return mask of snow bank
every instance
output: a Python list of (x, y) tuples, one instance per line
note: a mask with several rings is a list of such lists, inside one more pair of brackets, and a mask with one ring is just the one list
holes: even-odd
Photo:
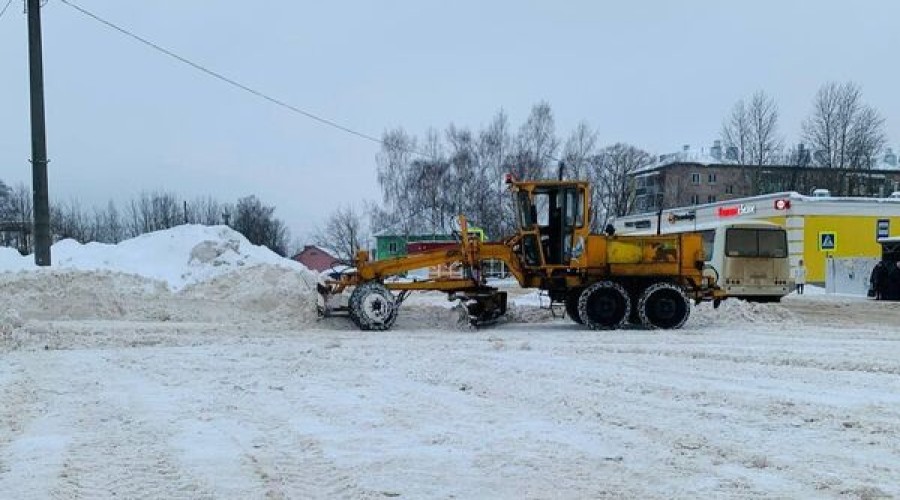
[(243, 235), (225, 226), (186, 225), (146, 234), (114, 245), (94, 243), (83, 245), (71, 240), (61, 241), (52, 246), (53, 267), (40, 269), (33, 264), (31, 256), (21, 256), (14, 250), (0, 248), (0, 288), (0, 295), (10, 318), (59, 319), (104, 319), (201, 321), (216, 320), (241, 323), (251, 320), (273, 323), (289, 321), (294, 326), (315, 321), (315, 286), (317, 276), (299, 263), (279, 256), (267, 248), (251, 244)]
[(694, 307), (686, 326), (687, 328), (696, 327), (721, 326), (744, 326), (752, 324), (775, 324), (783, 326), (799, 325), (803, 322), (792, 312), (779, 303), (757, 303), (736, 299), (727, 299), (722, 302), (719, 308), (714, 308), (712, 302), (704, 302)]
[[(253, 245), (241, 234), (226, 226), (181, 225), (170, 229), (149, 233), (115, 244), (89, 243), (83, 245), (73, 240), (63, 240), (53, 245), (51, 250), (54, 269), (102, 270), (133, 274), (167, 283), (170, 288), (177, 291), (190, 284), (209, 280), (241, 267), (262, 264), (281, 266), (306, 274), (310, 285), (315, 284), (315, 277), (303, 266), (295, 261), (281, 257), (264, 246)], [(35, 269), (31, 256), (20, 257), (14, 250), (4, 249), (0, 256), (0, 271), (11, 271)]]

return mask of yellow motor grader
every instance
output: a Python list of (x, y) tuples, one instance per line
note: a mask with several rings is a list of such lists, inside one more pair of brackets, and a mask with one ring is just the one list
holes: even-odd
[[(470, 321), (475, 325), (490, 323), (506, 313), (507, 293), (488, 285), (482, 263), (493, 260), (503, 261), (521, 286), (546, 291), (552, 302), (565, 304), (565, 310), (571, 319), (592, 329), (615, 329), (629, 322), (653, 328), (680, 328), (690, 315), (690, 301), (720, 300), (723, 296), (712, 278), (703, 275), (704, 257), (701, 235), (695, 233), (649, 236), (624, 236), (591, 233), (589, 184), (585, 181), (516, 181), (508, 176), (507, 183), (514, 197), (518, 224), (516, 234), (501, 242), (483, 242), (468, 231), (466, 217), (459, 216), (459, 241), (457, 246), (371, 262), (367, 251), (358, 252), (352, 269), (336, 278), (320, 284), (320, 313), (327, 316), (343, 311), (362, 330), (387, 330), (393, 325), (403, 300), (413, 291), (442, 291), (465, 304)], [(459, 265), (462, 275), (414, 281), (390, 279), (411, 270), (440, 265)], [(335, 296), (350, 291), (346, 306), (333, 306)]]

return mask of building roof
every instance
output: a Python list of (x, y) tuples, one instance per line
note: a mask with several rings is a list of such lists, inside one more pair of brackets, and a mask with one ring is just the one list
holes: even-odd
[[(631, 175), (637, 175), (651, 172), (671, 165), (682, 164), (689, 164), (708, 167), (741, 166), (738, 162), (729, 160), (722, 155), (714, 156), (711, 152), (711, 148), (691, 149), (686, 145), (682, 151), (659, 155), (655, 162), (634, 171)], [(900, 160), (890, 147), (885, 149), (872, 165), (871, 170), (894, 171), (900, 171)], [(764, 166), (768, 168), (795, 167), (791, 160), (790, 155), (783, 155), (782, 162)]]
[[(900, 217), (900, 198), (839, 197), (823, 196), (805, 196), (795, 192), (782, 192), (732, 199), (698, 205), (667, 208), (662, 211), (662, 215), (658, 212), (648, 212), (616, 217), (613, 225), (623, 234), (649, 234), (655, 232), (657, 223), (662, 222), (664, 227), (663, 232), (676, 232), (680, 230), (704, 230), (719, 226), (724, 223), (745, 222), (763, 217), (824, 215)], [(790, 204), (782, 208), (776, 208), (776, 200), (789, 200)], [(678, 215), (693, 214), (692, 218), (670, 219), (669, 214)], [(726, 208), (728, 213), (722, 213), (721, 208)], [(639, 226), (636, 222), (645, 222)]]
[(292, 259), (301, 263), (313, 270), (320, 272), (330, 268), (339, 260), (326, 250), (314, 245), (305, 245), (301, 251), (292, 257)]

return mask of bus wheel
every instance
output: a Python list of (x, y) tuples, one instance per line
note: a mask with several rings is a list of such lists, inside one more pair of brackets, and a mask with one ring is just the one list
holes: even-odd
[(583, 323), (592, 329), (614, 329), (623, 325), (628, 319), (631, 308), (631, 302), (628, 294), (622, 286), (612, 281), (602, 281), (592, 285), (584, 290), (581, 294), (578, 301), (578, 313)]
[(579, 313), (578, 308), (579, 300), (582, 290), (577, 288), (570, 290), (565, 299), (565, 307), (566, 313), (571, 320), (579, 324), (583, 324), (584, 323)]
[(390, 292), (382, 284), (375, 281), (370, 281), (357, 286), (351, 294), (348, 302), (350, 317), (360, 329), (381, 331), (390, 329), (397, 317), (397, 307), (394, 299)]
[(675, 284), (664, 282), (659, 282), (649, 286), (641, 293), (638, 303), (638, 309), (642, 324), (650, 328), (669, 329), (676, 329), (681, 327), (687, 320), (690, 314), (690, 301), (681, 287)]

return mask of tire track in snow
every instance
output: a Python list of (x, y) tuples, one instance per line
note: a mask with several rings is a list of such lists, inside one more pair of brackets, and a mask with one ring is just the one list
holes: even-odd
[[(212, 498), (202, 483), (184, 472), (173, 458), (166, 439), (170, 431), (156, 421), (164, 409), (147, 407), (142, 399), (147, 396), (145, 384), (133, 374), (119, 369), (99, 351), (79, 351), (70, 356), (59, 356), (54, 379), (49, 383), (69, 389), (57, 401), (61, 413), (68, 415), (70, 437), (55, 484), (48, 488), (52, 497), (62, 499), (127, 498), (164, 498), (181, 499)], [(95, 377), (100, 373), (106, 374), (102, 382)], [(149, 396), (163, 396), (158, 393)]]
[[(583, 432), (595, 431), (620, 442), (626, 448), (624, 466), (652, 455), (655, 475), (672, 475), (672, 480), (692, 474), (709, 478), (709, 469), (717, 471), (723, 488), (751, 491), (760, 484), (776, 484), (792, 478), (793, 488), (787, 484), (778, 491), (794, 491), (798, 494), (811, 494), (822, 481), (814, 467), (792, 468), (778, 462), (782, 443), (770, 440), (781, 433), (798, 433), (823, 442), (838, 438), (851, 447), (859, 435), (851, 429), (831, 428), (796, 428), (799, 418), (788, 412), (783, 415), (777, 407), (761, 416), (756, 406), (766, 395), (739, 389), (755, 376), (737, 372), (731, 386), (703, 390), (710, 384), (702, 379), (706, 372), (698, 367), (667, 363), (664, 359), (648, 360), (615, 354), (589, 357), (555, 351), (554, 359), (522, 353), (528, 373), (516, 369), (515, 356), (505, 360), (503, 353), (480, 353), (462, 360), (447, 352), (448, 363), (465, 363), (450, 372), (492, 373), (491, 379), (474, 381), (472, 389), (495, 401), (502, 408), (543, 409), (562, 426), (573, 426)], [(846, 481), (864, 481), (867, 461), (876, 455), (867, 455), (854, 462), (855, 476)], [(881, 414), (871, 426), (877, 433), (895, 427), (893, 416)], [(440, 371), (442, 363), (431, 356), (418, 369)], [(818, 451), (825, 461), (842, 459), (826, 446)], [(743, 469), (763, 483), (736, 481)], [(777, 387), (784, 372), (760, 386)], [(720, 366), (711, 373), (725, 376), (734, 372)], [(727, 435), (705, 434), (702, 429), (731, 433)], [(611, 363), (618, 365), (615, 373), (602, 367)], [(801, 463), (790, 458), (792, 451), (787, 449), (788, 464)], [(796, 482), (796, 476), (805, 477), (804, 486)], [(721, 410), (724, 420), (716, 421), (715, 414)], [(861, 416), (859, 410), (847, 409), (851, 415)], [(635, 484), (641, 478), (631, 478), (628, 484)], [(736, 464), (738, 469), (729, 469), (728, 463)], [(692, 490), (698, 494), (709, 489)], [(671, 365), (677, 371), (668, 373)]]
[[(296, 429), (286, 420), (289, 416), (308, 411), (302, 401), (290, 401), (290, 413), (273, 411), (270, 407), (283, 395), (283, 387), (277, 390), (257, 384), (261, 380), (274, 380), (277, 376), (266, 377), (271, 367), (283, 368), (282, 362), (296, 363), (296, 357), (282, 352), (274, 352), (266, 345), (257, 345), (241, 356), (234, 356), (233, 350), (219, 346), (203, 349), (203, 355), (197, 355), (197, 349), (150, 350), (147, 356), (129, 356), (130, 367), (158, 384), (168, 384), (181, 416), (178, 426), (183, 429), (175, 438), (176, 446), (182, 448), (182, 463), (200, 477), (206, 477), (218, 495), (233, 496), (240, 488), (227, 490), (216, 485), (218, 468), (252, 476), (257, 491), (262, 490), (266, 498), (281, 499), (306, 498), (365, 498), (373, 495), (360, 488), (349, 472), (339, 467), (327, 457), (319, 440)], [(200, 448), (221, 450), (223, 456), (211, 457), (217, 467), (200, 466), (198, 458), (211, 458), (190, 456), (192, 443)], [(189, 363), (171, 363), (165, 371), (158, 369), (156, 354), (172, 359), (189, 358)], [(192, 389), (183, 391), (182, 386), (189, 383)], [(246, 490), (243, 495), (254, 494)]]
[(4, 360), (5, 364), (0, 370), (0, 378), (3, 382), (0, 388), (0, 491), (2, 491), (5, 474), (10, 472), (12, 465), (9, 455), (10, 451), (9, 446), (21, 436), (30, 423), (39, 415), (39, 396), (36, 389), (37, 385), (18, 359), (13, 360), (11, 356), (5, 356)]

